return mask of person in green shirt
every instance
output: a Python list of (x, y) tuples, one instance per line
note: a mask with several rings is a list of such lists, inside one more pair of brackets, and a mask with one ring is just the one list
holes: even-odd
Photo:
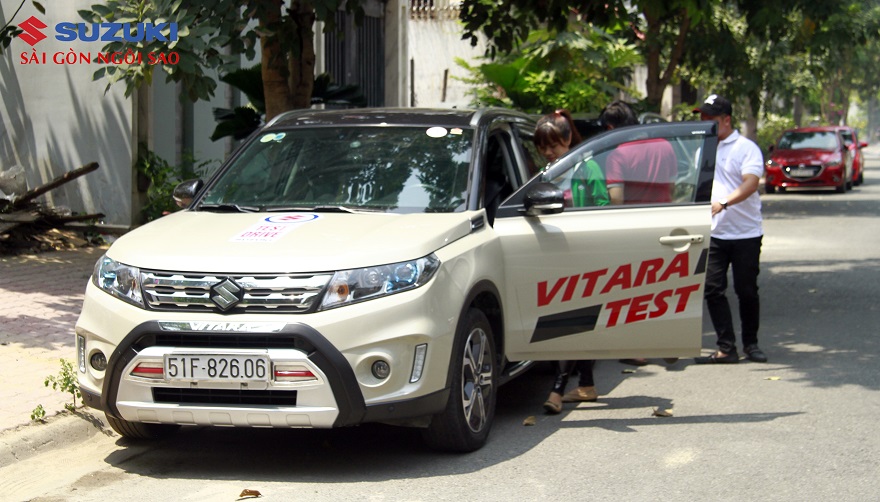
[[(552, 163), (582, 141), (569, 111), (564, 109), (560, 109), (541, 117), (537, 123), (534, 138), (534, 142), (540, 153), (547, 159), (548, 163)], [(602, 168), (595, 160), (590, 159), (581, 163), (575, 170), (571, 179), (571, 187), (566, 191), (566, 199), (570, 200), (572, 207), (604, 206), (609, 204), (610, 200)]]
[[(594, 386), (593, 371), (595, 361), (591, 360), (558, 361), (554, 380), (551, 392), (543, 406), (548, 413), (557, 414), (562, 411), (562, 402), (594, 402), (599, 398)], [(535, 145), (548, 162), (552, 163), (583, 140), (574, 125), (570, 112), (564, 108), (543, 116), (537, 123), (534, 138)], [(576, 166), (572, 177), (570, 189), (565, 190), (567, 199), (573, 207), (600, 206), (608, 205), (610, 201), (602, 169), (594, 160), (590, 159)], [(565, 390), (570, 376), (575, 369), (579, 372), (578, 386), (566, 393)]]

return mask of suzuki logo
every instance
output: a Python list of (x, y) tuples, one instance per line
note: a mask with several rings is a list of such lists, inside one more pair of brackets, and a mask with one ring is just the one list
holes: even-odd
[(240, 302), (242, 298), (242, 288), (238, 286), (235, 282), (227, 278), (223, 281), (215, 285), (211, 289), (211, 300), (223, 311), (227, 310)]
[(47, 25), (35, 17), (33, 15), (17, 26), (23, 30), (23, 32), (17, 36), (32, 47), (47, 37), (40, 30), (47, 28)]

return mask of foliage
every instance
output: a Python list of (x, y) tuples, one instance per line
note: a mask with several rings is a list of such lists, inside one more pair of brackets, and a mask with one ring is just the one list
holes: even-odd
[(463, 0), (460, 17), (465, 27), (465, 37), (475, 46), (479, 33), (489, 41), (487, 52), (493, 59), (496, 55), (509, 53), (528, 38), (530, 32), (544, 25), (557, 32), (571, 30), (573, 26), (587, 23), (611, 32), (626, 32), (630, 41), (642, 53), (647, 69), (646, 85), (647, 89), (646, 106), (653, 111), (658, 111), (662, 95), (667, 85), (673, 81), (687, 43), (690, 30), (703, 22), (711, 15), (712, 9), (721, 0), (613, 0), (597, 2), (554, 0), (547, 2), (534, 2), (527, 0)]
[(142, 207), (141, 214), (147, 222), (179, 209), (174, 202), (172, 195), (174, 188), (182, 181), (206, 176), (212, 169), (216, 167), (217, 161), (204, 161), (196, 163), (191, 155), (185, 155), (182, 163), (178, 165), (172, 165), (147, 148), (141, 143), (136, 164), (136, 170), (148, 184), (146, 191), (147, 201)]
[(43, 404), (38, 404), (32, 412), (30, 416), (31, 421), (41, 421), (46, 417), (46, 412), (42, 405)]
[[(61, 369), (57, 376), (47, 376), (43, 384), (47, 387), (51, 385), (52, 389), (71, 394), (72, 398), (72, 403), (65, 404), (65, 408), (70, 411), (74, 411), (76, 407), (76, 400), (82, 397), (78, 386), (76, 374), (73, 363), (68, 360), (60, 358)], [(37, 407), (42, 409), (42, 405)], [(34, 413), (38, 412), (35, 409)]]
[(78, 11), (86, 22), (132, 22), (160, 20), (178, 25), (178, 40), (170, 43), (161, 41), (111, 42), (103, 48), (104, 52), (136, 53), (145, 54), (174, 51), (179, 57), (179, 64), (150, 64), (146, 56), (132, 64), (108, 65), (95, 72), (94, 79), (108, 78), (109, 85), (119, 81), (126, 83), (126, 96), (142, 85), (151, 83), (157, 66), (166, 73), (166, 80), (181, 83), (190, 100), (207, 100), (213, 96), (217, 83), (211, 75), (214, 71), (224, 74), (236, 70), (243, 54), (249, 60), (255, 59), (259, 40), (267, 110), (270, 117), (286, 109), (308, 106), (312, 91), (314, 59), (313, 28), (316, 20), (324, 21), (325, 31), (336, 30), (335, 14), (341, 8), (354, 13), (357, 21), (363, 18), (363, 0), (294, 0), (287, 4), (279, 0), (208, 0), (197, 2), (184, 2), (180, 0), (156, 0), (149, 2), (137, 0), (107, 0), (102, 4), (93, 4), (89, 10)]
[(576, 112), (597, 112), (622, 91), (636, 95), (636, 90), (627, 87), (623, 82), (631, 73), (634, 66), (642, 61), (633, 45), (604, 31), (588, 26), (582, 31), (572, 32), (532, 31), (525, 43), (494, 61), (474, 66), (460, 59), (456, 62), (468, 71), (472, 77), (466, 79), (473, 87), (475, 105), (511, 107), (534, 113), (545, 113), (561, 107)]
[(786, 130), (796, 127), (794, 121), (789, 117), (781, 116), (772, 114), (765, 116), (757, 135), (757, 142), (766, 158), (769, 152), (769, 147), (775, 144), (780, 135)]
[[(266, 113), (261, 68), (259, 64), (252, 67), (240, 69), (221, 76), (220, 80), (241, 91), (250, 102), (246, 105), (232, 109), (218, 108), (213, 109), (214, 118), (218, 123), (210, 138), (214, 141), (230, 135), (237, 141), (246, 137), (260, 126)], [(311, 104), (323, 104), (340, 107), (359, 107), (367, 104), (359, 85), (336, 85), (329, 73), (322, 73), (315, 78), (311, 100)]]
[[(21, 2), (7, 22), (0, 30), (0, 55), (2, 55), (4, 50), (10, 45), (12, 39), (18, 36), (23, 31), (16, 25), (12, 25), (13, 21), (26, 2), (26, 0), (22, 0)], [(42, 4), (34, 0), (32, 0), (32, 4), (35, 9), (42, 14), (46, 13), (45, 9)]]

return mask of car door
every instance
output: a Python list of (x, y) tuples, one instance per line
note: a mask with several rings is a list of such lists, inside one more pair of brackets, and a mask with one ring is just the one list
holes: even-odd
[[(715, 122), (681, 122), (635, 126), (613, 130), (582, 143), (525, 184), (498, 208), (494, 229), (501, 243), (505, 274), (502, 296), (505, 325), (505, 353), (509, 360), (596, 359), (630, 357), (681, 357), (698, 355), (701, 345), (703, 286), (710, 239), (710, 196), (714, 170), (717, 135)], [(574, 206), (580, 198), (566, 193), (584, 188), (579, 179), (587, 165), (601, 172), (618, 152), (630, 148), (646, 148), (658, 142), (669, 142), (659, 146), (674, 152), (673, 179), (663, 181), (663, 191), (668, 190), (668, 197), (661, 201), (618, 205)], [(633, 178), (649, 166), (635, 166)]]

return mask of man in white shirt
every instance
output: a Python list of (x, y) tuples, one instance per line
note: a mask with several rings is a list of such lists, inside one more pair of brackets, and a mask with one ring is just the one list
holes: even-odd
[(732, 127), (732, 104), (723, 97), (712, 93), (693, 113), (700, 113), (702, 120), (712, 120), (718, 123), (718, 144), (711, 202), (712, 219), (711, 238), (704, 296), (717, 337), (717, 349), (711, 356), (695, 358), (698, 364), (730, 364), (739, 362), (731, 309), (726, 296), (728, 268), (732, 268), (734, 290), (738, 298), (743, 350), (748, 359), (755, 362), (767, 362), (767, 357), (758, 345), (758, 333), (760, 308), (758, 290), (759, 259), (763, 233), (760, 196), (757, 190), (764, 166), (760, 148)]

